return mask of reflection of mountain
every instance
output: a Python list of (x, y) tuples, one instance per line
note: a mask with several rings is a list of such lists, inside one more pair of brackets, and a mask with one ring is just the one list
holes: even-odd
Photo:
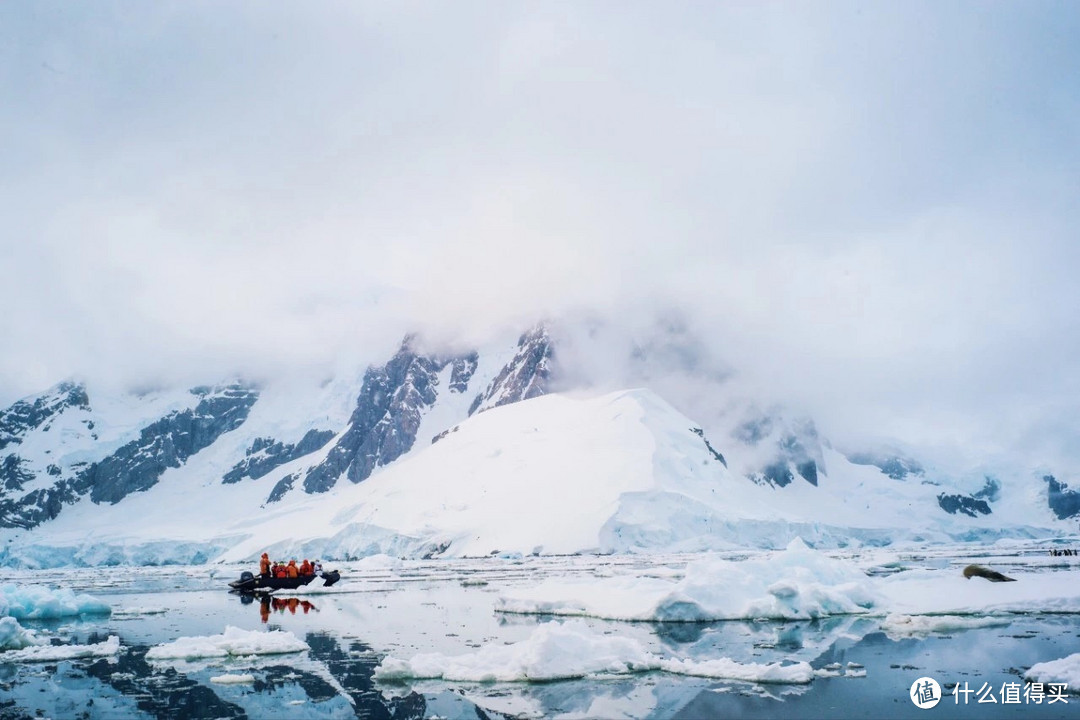
[[(85, 675), (100, 685), (82, 690), (81, 701), (100, 696), (114, 696), (131, 700), (124, 715), (141, 714), (161, 720), (227, 718), (273, 718), (290, 716), (290, 707), (306, 718), (333, 718), (354, 717), (393, 720), (418, 720), (436, 714), (429, 705), (443, 706), (449, 703), (464, 707), (465, 715), (478, 718), (501, 717), (481, 709), (455, 693), (437, 693), (429, 696), (407, 691), (400, 697), (387, 697), (373, 684), (374, 669), (382, 659), (366, 644), (353, 640), (345, 647), (326, 633), (308, 633), (305, 638), (311, 649), (308, 653), (258, 658), (210, 659), (203, 661), (147, 662), (147, 646), (127, 646), (117, 658), (57, 667), (56, 673), (65, 677), (57, 683), (67, 685), (70, 677)], [(254, 683), (234, 685), (211, 683), (210, 678), (220, 674), (254, 674)], [(107, 711), (100, 716), (89, 702), (86, 717), (110, 717)], [(7, 718), (11, 706), (0, 708), (0, 718)], [(115, 702), (105, 707), (125, 706)]]
[(104, 659), (98, 660), (84, 667), (86, 674), (126, 696), (134, 699), (136, 707), (148, 716), (161, 719), (172, 718), (240, 718), (246, 716), (241, 708), (218, 697), (214, 690), (186, 677), (172, 668), (158, 669), (146, 661), (145, 655), (149, 647), (129, 647), (119, 654), (116, 660)]

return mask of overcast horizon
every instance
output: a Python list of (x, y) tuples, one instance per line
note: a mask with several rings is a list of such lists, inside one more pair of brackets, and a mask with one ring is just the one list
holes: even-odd
[(114, 384), (273, 373), (374, 359), (412, 330), (470, 343), (541, 318), (600, 317), (631, 334), (669, 312), (683, 318), (707, 354), (755, 386), (809, 411), (837, 437), (874, 431), (912, 443), (938, 440), (1068, 471), (1080, 458), (1080, 414), (1080, 240), (1076, 237), (1080, 210), (1080, 6), (1066, 2), (660, 4), (656, 3), (324, 3), (316, 7), (257, 3), (34, 3), (0, 4), (0, 138), (4, 267), (0, 407), (72, 375)]

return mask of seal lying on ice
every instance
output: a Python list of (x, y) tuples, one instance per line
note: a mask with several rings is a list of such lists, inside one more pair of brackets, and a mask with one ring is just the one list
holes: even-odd
[(994, 582), (1011, 582), (1016, 580), (1000, 573), (978, 565), (969, 565), (963, 569), (963, 576), (968, 579), (975, 577), (981, 577)]

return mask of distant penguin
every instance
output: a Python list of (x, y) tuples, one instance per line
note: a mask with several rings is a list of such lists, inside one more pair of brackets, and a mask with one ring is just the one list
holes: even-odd
[(981, 577), (994, 582), (1011, 582), (1016, 580), (1000, 573), (978, 565), (969, 565), (962, 571), (965, 578), (970, 579), (973, 577)]

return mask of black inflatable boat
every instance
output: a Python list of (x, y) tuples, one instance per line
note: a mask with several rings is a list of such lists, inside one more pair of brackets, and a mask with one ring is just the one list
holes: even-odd
[(248, 571), (242, 573), (240, 579), (229, 583), (230, 588), (243, 592), (253, 592), (259, 590), (268, 590), (294, 589), (307, 585), (317, 578), (321, 577), (324, 587), (334, 585), (340, 578), (340, 572), (336, 571), (325, 571), (320, 575), (309, 575), (292, 578), (279, 578), (255, 575)]

